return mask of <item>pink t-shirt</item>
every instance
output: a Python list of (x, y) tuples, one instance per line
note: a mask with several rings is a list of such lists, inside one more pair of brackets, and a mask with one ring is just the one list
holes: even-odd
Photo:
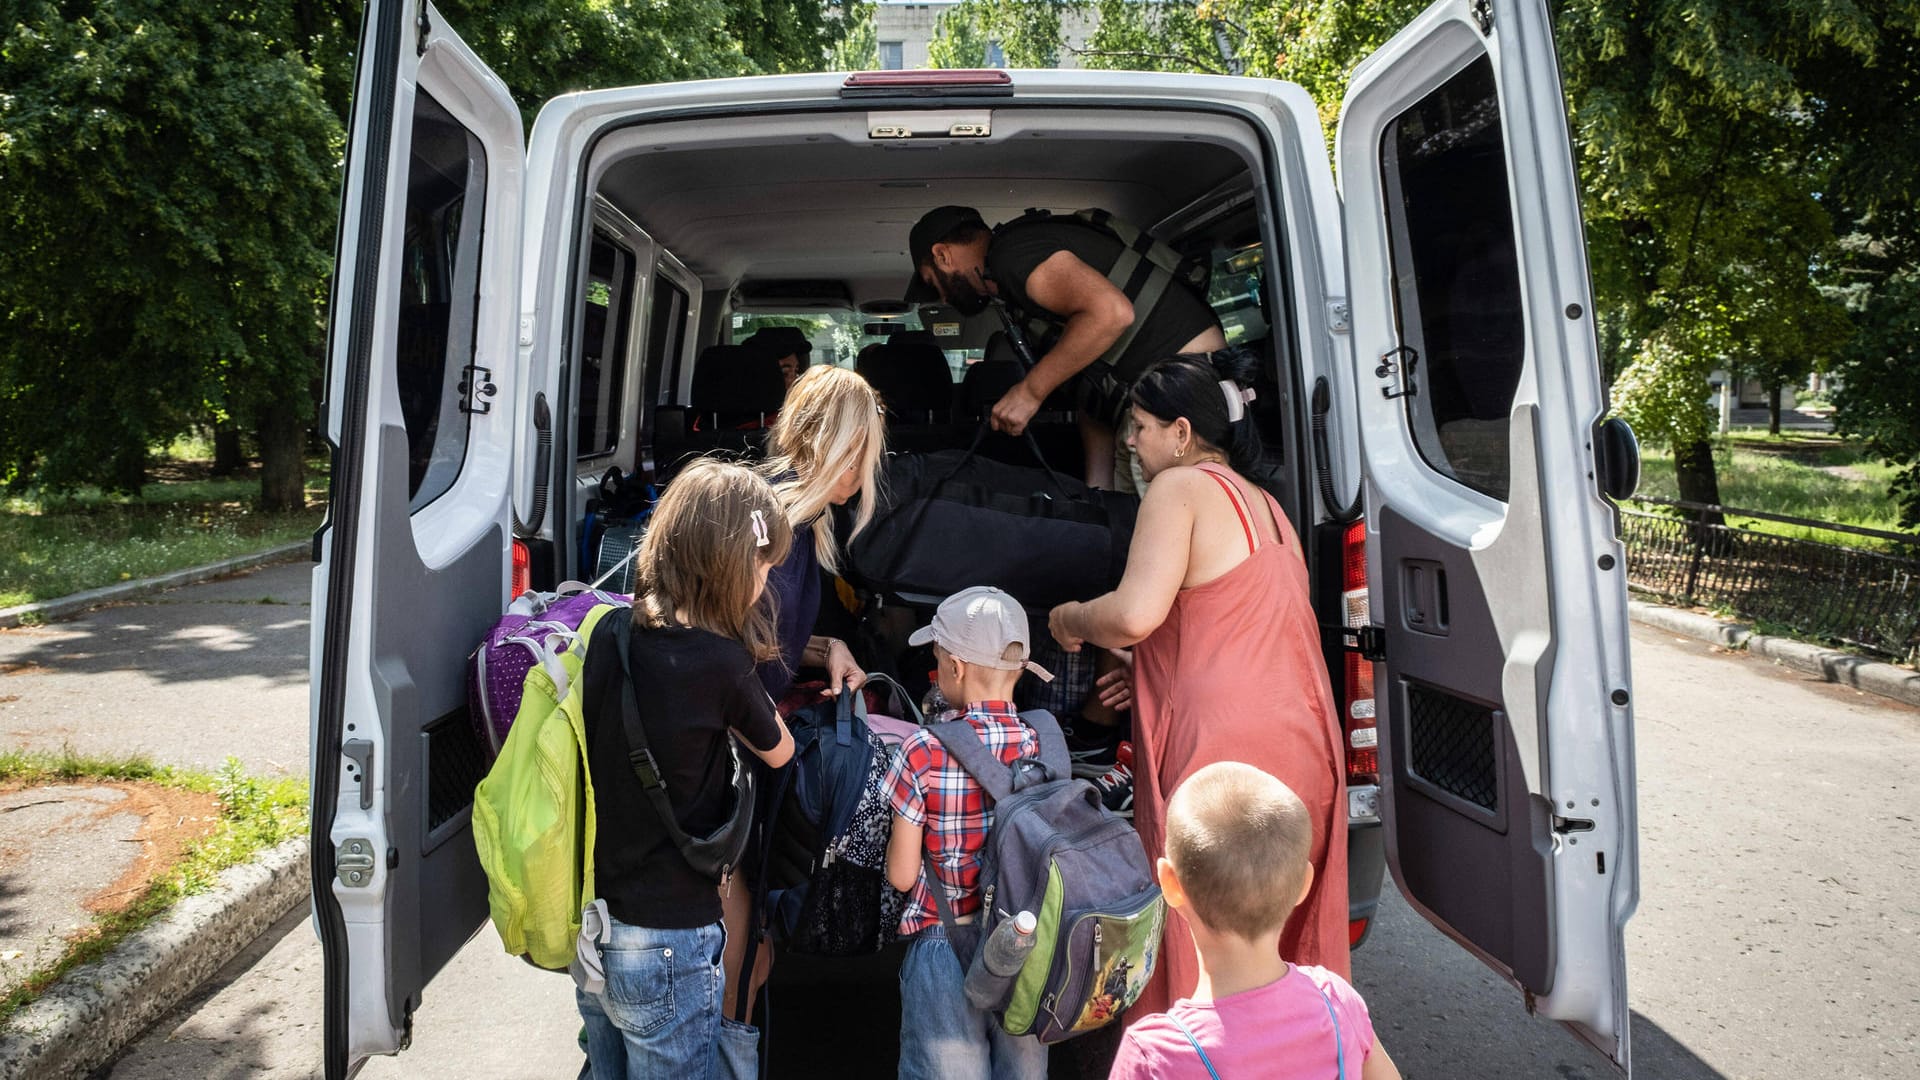
[(1366, 1006), (1355, 989), (1338, 975), (1320, 967), (1291, 966), (1287, 975), (1267, 985), (1200, 1005), (1183, 998), (1167, 1013), (1149, 1015), (1133, 1023), (1126, 1033), (1108, 1080), (1209, 1080), (1209, 1071), (1174, 1018), (1192, 1032), (1222, 1080), (1331, 1080), (1337, 1075), (1334, 1024), (1326, 1003), (1330, 1001), (1339, 1022), (1339, 1041), (1344, 1048), (1345, 1076), (1356, 1080), (1376, 1040)]

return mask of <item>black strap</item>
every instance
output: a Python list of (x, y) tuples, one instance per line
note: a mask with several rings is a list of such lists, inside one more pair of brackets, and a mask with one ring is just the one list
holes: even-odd
[(694, 838), (682, 830), (657, 762), (651, 751), (639, 709), (637, 690), (632, 674), (630, 658), (632, 617), (615, 611), (613, 621), (622, 675), (622, 727), (628, 746), (628, 760), (650, 806), (654, 809), (663, 829), (696, 872), (713, 871), (716, 878), (725, 878), (732, 873), (752, 827), (750, 820), (742, 821), (743, 813), (750, 819), (753, 806), (752, 776), (740, 760), (738, 748), (731, 733), (726, 736), (733, 767), (735, 803), (733, 816), (707, 837)]

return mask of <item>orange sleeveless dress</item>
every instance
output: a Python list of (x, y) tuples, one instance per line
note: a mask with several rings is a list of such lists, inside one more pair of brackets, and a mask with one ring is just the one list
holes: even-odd
[[(1260, 536), (1264, 529), (1225, 470), (1203, 464), (1235, 505), (1251, 554), (1224, 576), (1179, 593), (1164, 623), (1134, 649), (1135, 823), (1150, 859), (1165, 855), (1165, 805), (1180, 781), (1207, 764), (1231, 760), (1253, 765), (1281, 779), (1304, 801), (1313, 817), (1313, 884), (1307, 898), (1293, 913), (1279, 942), (1282, 958), (1297, 964), (1321, 966), (1349, 977), (1347, 842), (1342, 741), (1299, 541), (1276, 501), (1265, 496), (1280, 534), (1278, 543)], [(1157, 967), (1130, 1019), (1161, 1011), (1197, 989), (1198, 962), (1185, 920), (1170, 914)]]

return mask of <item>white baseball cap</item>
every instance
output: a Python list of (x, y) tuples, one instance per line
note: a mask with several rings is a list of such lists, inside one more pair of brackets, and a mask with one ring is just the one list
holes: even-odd
[[(930, 624), (914, 632), (908, 640), (914, 647), (936, 642), (950, 654), (970, 664), (1001, 670), (1026, 670), (1051, 683), (1054, 675), (1030, 660), (1030, 626), (1025, 610), (1005, 591), (989, 586), (975, 586), (953, 594), (940, 604)], [(1003, 658), (1011, 646), (1018, 646), (1018, 660)]]

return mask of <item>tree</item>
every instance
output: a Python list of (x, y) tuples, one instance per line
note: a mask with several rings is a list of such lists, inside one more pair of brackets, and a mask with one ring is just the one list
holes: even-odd
[(827, 69), (833, 71), (865, 71), (879, 69), (878, 40), (871, 20), (876, 4), (868, 0), (856, 0), (844, 9), (846, 13), (838, 40), (834, 42), (828, 53)]
[(987, 67), (987, 39), (980, 31), (976, 21), (978, 4), (973, 0), (964, 0), (943, 12), (936, 24), (935, 33), (929, 44), (929, 67), (937, 69), (974, 69)]
[[(17, 483), (33, 477), (54, 489), (89, 482), (135, 492), (143, 479), (147, 446), (211, 415), (264, 430), (303, 423), (321, 334), (317, 302), (331, 254), (334, 170), (341, 131), (307, 66), (262, 12), (135, 0), (96, 0), (90, 3), (20, 3), (0, 50), (0, 238), (0, 470)], [(262, 488), (268, 506), (302, 502), (298, 451), (294, 452), (289, 485)]]

